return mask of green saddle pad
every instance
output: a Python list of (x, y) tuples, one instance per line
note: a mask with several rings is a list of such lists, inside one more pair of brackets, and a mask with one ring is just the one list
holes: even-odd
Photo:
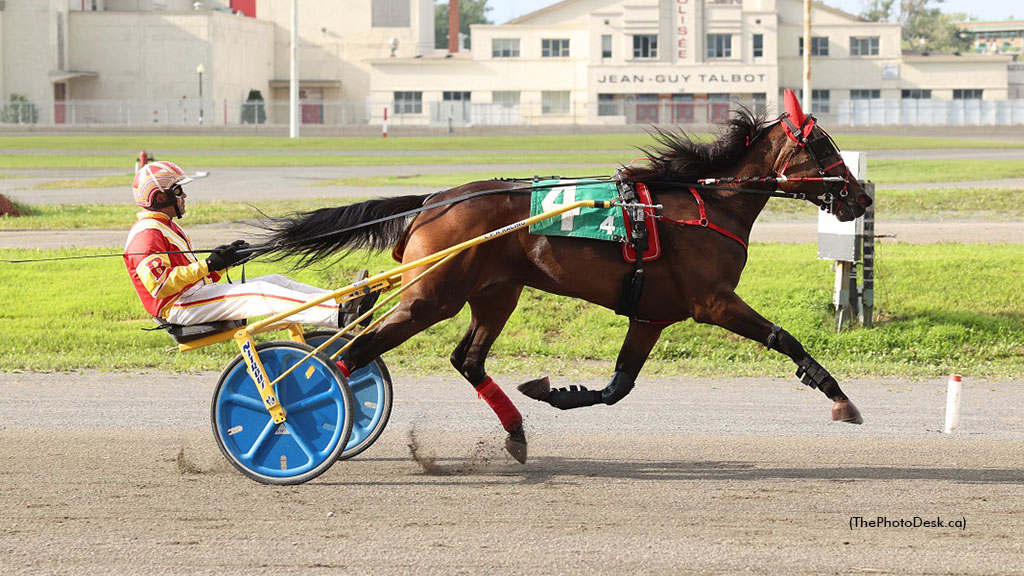
[[(611, 208), (577, 208), (530, 225), (529, 232), (534, 234), (579, 237), (620, 242), (627, 238), (623, 214), (621, 207)], [(615, 183), (590, 180), (565, 179), (540, 181), (534, 183), (531, 197), (531, 217), (582, 200), (610, 200), (619, 198)]]

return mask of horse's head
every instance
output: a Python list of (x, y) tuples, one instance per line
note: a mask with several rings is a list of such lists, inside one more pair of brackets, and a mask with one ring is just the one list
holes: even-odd
[(852, 176), (832, 138), (819, 126), (813, 115), (805, 115), (792, 91), (785, 90), (785, 111), (779, 119), (787, 140), (773, 166), (780, 179), (779, 188), (784, 192), (801, 196), (844, 222), (856, 219), (863, 214), (872, 201), (858, 181)]

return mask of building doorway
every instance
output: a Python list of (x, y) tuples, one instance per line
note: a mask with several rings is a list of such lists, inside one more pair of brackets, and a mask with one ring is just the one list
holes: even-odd
[(67, 92), (67, 83), (59, 82), (53, 84), (54, 90), (54, 124), (65, 124), (67, 119), (67, 110), (66, 106)]

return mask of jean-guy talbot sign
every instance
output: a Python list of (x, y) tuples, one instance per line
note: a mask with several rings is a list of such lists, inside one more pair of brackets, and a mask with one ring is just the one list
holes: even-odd
[(767, 79), (767, 74), (763, 73), (722, 72), (720, 73), (656, 73), (640, 74), (632, 73), (604, 74), (596, 77), (597, 84), (637, 84), (654, 83), (687, 84), (691, 83), (708, 84), (724, 83), (743, 84), (765, 83)]

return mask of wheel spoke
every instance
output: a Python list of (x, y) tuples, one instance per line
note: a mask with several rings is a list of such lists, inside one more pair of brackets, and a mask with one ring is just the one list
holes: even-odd
[(314, 460), (316, 453), (312, 448), (293, 427), (290, 421), (286, 420), (284, 424), (294, 442), (303, 452), (309, 460)]
[(336, 402), (339, 396), (337, 387), (333, 384), (328, 390), (319, 394), (303, 398), (293, 403), (290, 403), (284, 406), (285, 410), (291, 414), (295, 414), (303, 412)]
[(262, 402), (258, 399), (238, 393), (231, 393), (226, 395), (222, 395), (222, 403), (226, 405), (230, 404), (249, 409), (257, 412), (266, 410)]
[(276, 429), (276, 426), (272, 418), (268, 418), (264, 428), (248, 451), (240, 455), (241, 459), (250, 462), (254, 459), (256, 454), (268, 440)]

